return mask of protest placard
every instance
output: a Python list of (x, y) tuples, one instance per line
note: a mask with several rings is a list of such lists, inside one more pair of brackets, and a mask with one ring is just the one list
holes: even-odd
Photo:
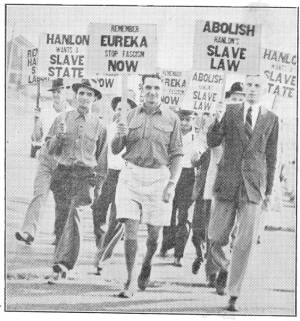
[(67, 34), (45, 33), (41, 33), (39, 40), (39, 54), (38, 75), (51, 78), (61, 78), (78, 79), (85, 78), (86, 54), (90, 41), (90, 36), (83, 34)]
[(128, 25), (93, 23), (88, 26), (88, 33), (90, 36), (90, 43), (88, 50), (87, 68), (89, 77), (93, 77), (95, 73), (104, 74), (130, 74), (151, 73), (155, 72), (157, 56), (157, 42), (156, 25)]
[(189, 76), (187, 72), (177, 71), (165, 70), (161, 70), (161, 74), (163, 86), (162, 87), (162, 104), (170, 108), (171, 109), (176, 110), (180, 107), (181, 97), (183, 97), (189, 81)]
[(200, 20), (196, 22), (194, 40), (193, 67), (196, 70), (209, 70), (229, 72), (250, 73), (259, 73), (260, 65), (260, 52), (261, 26), (249, 24), (228, 22), (224, 22), (205, 20)]
[(42, 78), (37, 76), (38, 60), (38, 48), (33, 48), (31, 49), (25, 50), (23, 51), (22, 64), (22, 84), (36, 84), (38, 80), (48, 80), (48, 78), (46, 77), (42, 77)]
[(221, 99), (222, 92), (224, 79), (224, 74), (219, 72), (192, 71), (191, 79), (181, 104), (183, 109), (190, 109), (196, 112), (206, 112), (213, 113), (217, 105)]
[(96, 83), (98, 87), (102, 94), (116, 94), (120, 92), (121, 90), (121, 85), (120, 81), (117, 76), (111, 75), (113, 76), (109, 76), (101, 75), (97, 74), (94, 78), (92, 78)]
[(266, 76), (267, 80), (267, 90), (268, 94), (285, 98), (292, 98), (296, 99), (297, 73), (297, 55), (283, 52), (271, 49), (266, 49), (262, 49), (262, 55), (261, 72)]

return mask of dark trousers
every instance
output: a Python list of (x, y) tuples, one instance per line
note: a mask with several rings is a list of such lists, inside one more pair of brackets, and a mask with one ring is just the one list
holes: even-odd
[(93, 216), (94, 232), (96, 240), (96, 245), (97, 247), (101, 246), (102, 240), (104, 233), (100, 226), (106, 223), (107, 213), (110, 204), (111, 206), (110, 211), (110, 215), (109, 228), (104, 239), (109, 240), (113, 237), (115, 228), (117, 224), (116, 219), (116, 213), (115, 196), (120, 170), (109, 169), (105, 182), (103, 184), (101, 193), (92, 206), (93, 212)]
[(72, 269), (77, 261), (80, 245), (80, 220), (77, 209), (78, 207), (90, 204), (91, 200), (89, 192), (91, 185), (94, 180), (94, 175), (92, 169), (87, 167), (58, 165), (52, 176), (50, 188), (53, 192), (55, 203), (56, 214), (60, 229), (62, 229), (57, 236), (59, 236), (54, 255), (54, 263), (60, 263), (65, 265), (68, 269)]
[(202, 245), (206, 244), (205, 245), (206, 251), (205, 255), (206, 261), (205, 269), (207, 278), (212, 274), (216, 273), (218, 270), (217, 266), (213, 263), (210, 250), (210, 243), (208, 237), (208, 229), (210, 217), (211, 207), (211, 200), (205, 200), (199, 197), (195, 203), (192, 226), (193, 235), (192, 236), (192, 242), (195, 248), (197, 257), (203, 259), (202, 249)]
[(171, 226), (164, 227), (163, 232), (163, 239), (162, 243), (161, 252), (164, 252), (174, 247), (175, 248), (174, 255), (177, 258), (182, 258), (190, 230), (188, 220), (188, 210), (192, 203), (193, 202), (191, 198), (192, 194), (195, 177), (194, 168), (183, 168), (175, 190), (175, 196), (174, 194), (171, 222)]

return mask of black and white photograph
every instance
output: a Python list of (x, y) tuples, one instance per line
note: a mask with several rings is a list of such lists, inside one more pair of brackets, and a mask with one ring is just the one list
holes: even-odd
[(296, 317), (297, 310), (297, 156), (299, 7), (290, 5), (274, 6), (270, 1), (236, 5), (201, 3), (166, 4), (162, 3), (77, 3), (2, 4), (6, 18), (3, 26), (4, 74), (5, 169), (3, 226), (4, 236), (4, 299), (1, 306), (5, 312), (22, 312), (22, 318), (31, 316), (27, 312), (90, 312), (102, 314), (137, 314), (241, 316), (273, 316)]

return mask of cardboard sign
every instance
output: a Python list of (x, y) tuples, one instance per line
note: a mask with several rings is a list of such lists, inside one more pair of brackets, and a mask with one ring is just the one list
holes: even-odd
[(157, 57), (157, 42), (156, 25), (131, 25), (103, 24), (90, 24), (88, 30), (90, 37), (90, 44), (88, 48), (88, 57), (87, 65), (89, 77), (94, 77), (95, 73), (104, 74), (130, 74), (153, 73), (155, 72)]
[(189, 76), (187, 72), (178, 71), (162, 70), (161, 74), (163, 86), (162, 91), (162, 104), (174, 110), (180, 109), (180, 103), (187, 87), (189, 80)]
[(117, 76), (111, 76), (99, 75), (95, 75), (97, 76), (93, 78), (102, 94), (116, 94), (120, 92), (121, 90), (121, 86), (120, 81)]
[(182, 108), (194, 110), (196, 112), (204, 112), (213, 113), (217, 105), (221, 99), (223, 85), (224, 79), (224, 74), (217, 72), (193, 71), (192, 73), (190, 82), (187, 90), (182, 102)]
[(38, 48), (34, 48), (26, 50), (23, 52), (22, 71), (22, 83), (25, 84), (36, 84), (37, 81), (50, 80), (46, 77), (38, 77), (37, 75), (38, 61)]
[(193, 68), (197, 70), (206, 70), (230, 72), (249, 73), (259, 73), (260, 65), (260, 49), (261, 29), (261, 25), (254, 25), (238, 23), (203, 20), (196, 22), (194, 41)]
[[(121, 96), (122, 94), (122, 77), (120, 76), (113, 75), (109, 76), (101, 75), (97, 74), (94, 78), (91, 78), (91, 82), (92, 80), (101, 92), (103, 94), (116, 95)], [(139, 88), (141, 81), (140, 76), (136, 75), (132, 75), (128, 77), (127, 82), (128, 82), (127, 86), (130, 93), (129, 94), (128, 98), (135, 100), (137, 95), (139, 95), (139, 92), (140, 88)]]
[(261, 67), (262, 73), (267, 77), (267, 82), (268, 94), (278, 96), (285, 98), (292, 98), (296, 99), (297, 79), (297, 55), (293, 54), (285, 53), (271, 49), (262, 49), (262, 62)]
[(39, 46), (39, 56), (38, 75), (51, 78), (61, 78), (78, 79), (85, 78), (86, 58), (87, 47), (89, 46), (91, 36), (83, 34), (66, 34), (44, 33), (40, 35)]

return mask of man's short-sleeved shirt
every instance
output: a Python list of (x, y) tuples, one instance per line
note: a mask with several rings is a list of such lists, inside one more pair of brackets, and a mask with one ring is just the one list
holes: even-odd
[(129, 131), (126, 137), (126, 152), (122, 155), (125, 160), (141, 167), (154, 168), (158, 168), (169, 164), (171, 158), (178, 155), (183, 155), (182, 135), (181, 134), (180, 121), (177, 115), (172, 111), (166, 108), (159, 107), (151, 114), (147, 114), (144, 109), (146, 107), (138, 107), (130, 112), (128, 115), (128, 125)]
[(94, 168), (97, 164), (97, 159), (99, 164), (103, 162), (103, 170), (106, 171), (107, 161), (107, 134), (106, 129), (101, 120), (93, 114), (89, 113), (85, 115), (81, 115), (76, 109), (59, 115), (55, 120), (49, 132), (48, 137), (50, 138), (56, 135), (58, 126), (61, 122), (65, 122), (67, 139), (63, 145), (62, 151), (60, 155), (56, 156), (58, 163), (68, 166), (76, 164), (79, 165)]

